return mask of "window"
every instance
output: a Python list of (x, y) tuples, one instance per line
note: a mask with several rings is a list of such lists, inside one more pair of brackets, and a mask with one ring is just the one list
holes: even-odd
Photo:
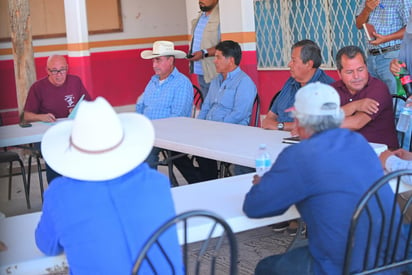
[(344, 46), (351, 45), (357, 45), (365, 50), (363, 31), (359, 31), (355, 25), (355, 15), (358, 1), (354, 0), (345, 1), (339, 0), (255, 0), (254, 3), (257, 49), (258, 65), (259, 69), (272, 68), (286, 68), (290, 59), (291, 47), (295, 42), (305, 39), (310, 39), (316, 42), (320, 46), (322, 53), (324, 67), (335, 67), (334, 59), (338, 50)]

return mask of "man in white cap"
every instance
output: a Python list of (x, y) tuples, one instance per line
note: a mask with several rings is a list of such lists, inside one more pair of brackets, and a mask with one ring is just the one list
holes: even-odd
[[(138, 100), (136, 106), (136, 111), (152, 120), (170, 117), (178, 117), (183, 116), (190, 117), (193, 104), (193, 87), (191, 82), (186, 76), (179, 72), (175, 65), (175, 58), (186, 58), (185, 52), (179, 50), (175, 50), (173, 42), (167, 41), (156, 41), (153, 45), (153, 50), (146, 50), (141, 53), (142, 59), (151, 59), (153, 68), (155, 74), (148, 83), (142, 95)], [(159, 157), (160, 148), (154, 147), (146, 160), (152, 168), (156, 169)]]
[[(246, 194), (243, 209), (247, 216), (253, 218), (260, 218), (280, 215), (286, 211), (290, 206), (295, 205), (307, 226), (309, 244), (289, 251), (283, 254), (270, 256), (260, 261), (255, 270), (255, 274), (342, 274), (345, 249), (350, 220), (356, 205), (361, 197), (376, 180), (383, 176), (383, 169), (375, 152), (363, 136), (356, 132), (339, 127), (344, 119), (344, 114), (340, 107), (340, 98), (335, 89), (328, 85), (317, 82), (306, 85), (297, 92), (293, 109), (293, 115), (297, 122), (297, 130), (302, 141), (286, 148), (279, 155), (271, 169), (261, 177), (255, 176), (251, 190)], [(362, 264), (362, 259), (355, 259), (355, 268)], [(388, 187), (386, 195), (391, 195), (391, 191)], [(373, 215), (376, 209), (370, 209)], [(375, 237), (372, 242), (379, 239)]]
[[(66, 254), (71, 274), (129, 274), (140, 250), (152, 233), (166, 221), (175, 216), (175, 212), (168, 179), (158, 172), (150, 169), (144, 161), (154, 144), (154, 130), (150, 121), (142, 115), (134, 113), (124, 113), (117, 115), (108, 102), (100, 97), (93, 102), (81, 102), (75, 119), (58, 123), (46, 132), (41, 143), (44, 158), (52, 168), (63, 176), (56, 178), (45, 192), (42, 216), (35, 233), (36, 243), (39, 249), (47, 255)], [(181, 258), (176, 232), (172, 229), (165, 237), (167, 254), (171, 256), (174, 263), (180, 264)], [(156, 259), (157, 263), (163, 264), (161, 259)]]

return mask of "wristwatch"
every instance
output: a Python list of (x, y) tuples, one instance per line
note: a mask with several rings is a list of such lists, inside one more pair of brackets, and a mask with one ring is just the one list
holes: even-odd
[(277, 126), (278, 130), (283, 130), (284, 128), (284, 124), (285, 123), (281, 122), (280, 123), (279, 122)]
[(202, 50), (203, 58), (205, 58), (209, 56), (207, 49), (202, 49), (201, 52)]

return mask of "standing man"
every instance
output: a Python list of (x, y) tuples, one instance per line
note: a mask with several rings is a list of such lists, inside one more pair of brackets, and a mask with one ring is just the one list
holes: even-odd
[(369, 142), (386, 144), (389, 148), (394, 149), (399, 147), (395, 128), (392, 98), (386, 85), (380, 80), (370, 75), (366, 63), (366, 58), (362, 50), (356, 46), (346, 46), (339, 50), (336, 57), (337, 70), (341, 80), (335, 82), (331, 85), (338, 91), (340, 97), (342, 108), (345, 113), (345, 119), (341, 126), (361, 133)]
[[(191, 113), (193, 101), (193, 89), (192, 84), (186, 76), (179, 72), (175, 65), (175, 58), (185, 58), (185, 52), (179, 50), (175, 50), (173, 42), (167, 41), (156, 41), (153, 45), (153, 50), (146, 50), (141, 53), (142, 59), (151, 59), (153, 69), (155, 73), (150, 80), (143, 93), (138, 100), (136, 106), (136, 112), (144, 115), (151, 120), (172, 117), (184, 116), (189, 117)], [(154, 147), (146, 160), (152, 168), (157, 169), (157, 164), (159, 160), (159, 154), (162, 149)]]
[(285, 130), (290, 131), (294, 129), (294, 119), (285, 110), (293, 105), (296, 93), (297, 93), (298, 89), (309, 83), (319, 81), (323, 83), (330, 84), (334, 82), (334, 79), (325, 74), (323, 70), (319, 69), (322, 62), (321, 51), (318, 45), (314, 42), (310, 40), (303, 40), (293, 44), (292, 49), (291, 60), (288, 65), (290, 69), (291, 76), (286, 82), (265, 118), (262, 122), (262, 127), (266, 129), (281, 130)]
[[(81, 80), (78, 76), (68, 74), (68, 65), (64, 56), (60, 55), (53, 55), (48, 58), (46, 69), (48, 76), (37, 81), (30, 88), (25, 104), (23, 117), (26, 122), (34, 122), (38, 121), (47, 122), (54, 122), (59, 118), (67, 118), (80, 99), (84, 96), (84, 100), (92, 100)], [(60, 175), (51, 169), (46, 160), (46, 175), (49, 185), (52, 180)], [(37, 143), (33, 146), (40, 151), (40, 143)]]
[[(202, 119), (244, 125), (249, 125), (254, 100), (257, 93), (256, 86), (252, 80), (239, 66), (242, 54), (240, 46), (237, 42), (228, 40), (220, 42), (216, 47), (214, 62), (218, 76), (212, 80), (208, 94), (203, 103), (197, 119)], [(200, 167), (194, 167), (193, 162), (187, 157), (175, 159), (174, 163), (188, 182), (191, 183), (208, 180), (216, 179), (218, 173), (216, 160), (213, 160), (200, 157), (195, 157)], [(239, 166), (235, 166), (235, 173), (239, 174), (242, 168)]]
[(189, 52), (189, 59), (191, 63), (191, 73), (197, 74), (199, 83), (203, 98), (206, 98), (209, 88), (211, 80), (216, 77), (217, 73), (213, 61), (213, 57), (215, 54), (215, 46), (220, 42), (220, 21), (218, 0), (200, 0), (199, 5), (201, 12), (198, 18), (192, 21), (192, 39)]
[(68, 74), (68, 65), (64, 56), (58, 55), (53, 55), (48, 58), (46, 71), (47, 71), (48, 76), (35, 82), (30, 88), (24, 109), (24, 120), (27, 122), (43, 121), (44, 122), (53, 122), (58, 118), (66, 118), (83, 95), (85, 100), (91, 100), (91, 98), (84, 86), (81, 80), (78, 76)]
[(392, 59), (397, 58), (399, 53), (400, 45), (410, 13), (412, 6), (412, 0), (400, 0), (396, 1), (388, 0), (360, 0), (356, 17), (356, 27), (359, 29), (364, 28), (361, 26), (365, 23), (372, 25), (374, 30), (373, 35), (376, 39), (371, 41), (366, 41), (368, 50), (368, 54), (367, 65), (372, 76), (380, 79), (388, 86), (390, 93), (396, 94), (396, 81), (389, 70), (389, 65)]
[[(308, 229), (308, 245), (293, 249), (283, 254), (270, 256), (260, 261), (255, 270), (255, 275), (280, 274), (342, 274), (344, 257), (350, 223), (356, 204), (373, 183), (384, 175), (382, 167), (375, 152), (365, 139), (358, 133), (340, 128), (344, 115), (340, 108), (339, 94), (330, 86), (317, 82), (306, 85), (297, 92), (293, 114), (297, 122), (297, 130), (302, 141), (283, 150), (269, 171), (264, 174), (261, 178), (255, 175), (251, 189), (246, 195), (242, 209), (249, 218), (261, 218), (282, 215), (292, 204), (296, 206)], [(392, 191), (388, 185), (381, 193), (383, 208), (392, 203)], [(374, 234), (370, 245), (377, 245), (379, 238)], [(360, 267), (363, 259), (355, 259), (354, 268)], [(377, 208), (370, 208), (371, 215), (376, 214)], [(366, 219), (361, 218), (360, 226), (365, 226)], [(366, 238), (363, 232), (360, 239)], [(357, 243), (354, 250), (359, 249)]]

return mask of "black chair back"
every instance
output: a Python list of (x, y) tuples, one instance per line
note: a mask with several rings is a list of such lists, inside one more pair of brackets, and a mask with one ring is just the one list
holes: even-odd
[[(343, 274), (370, 274), (391, 269), (399, 268), (408, 264), (412, 264), (412, 258), (408, 260), (408, 254), (411, 247), (411, 223), (406, 219), (408, 211), (412, 210), (412, 197), (409, 197), (400, 209), (397, 199), (403, 184), (401, 181), (402, 177), (408, 177), (412, 176), (412, 170), (398, 170), (386, 175), (374, 183), (362, 197), (356, 207), (352, 217), (348, 236), (345, 257)], [(362, 267), (354, 267), (355, 259), (362, 262)], [(392, 185), (393, 195), (390, 191), (382, 189), (390, 187), (387, 185)], [(358, 233), (363, 231), (364, 236), (360, 238)], [(371, 215), (373, 211), (376, 215)], [(378, 241), (375, 236), (379, 236)]]
[(192, 116), (194, 118), (196, 117), (196, 113), (197, 109), (200, 109), (204, 99), (200, 89), (196, 85), (192, 84), (193, 85), (194, 93), (193, 103)]
[(252, 111), (252, 116), (251, 116), (249, 125), (252, 126), (257, 127), (259, 126), (260, 114), (260, 99), (258, 94), (256, 94), (256, 96), (254, 100)]
[[(171, 219), (162, 225), (148, 240), (141, 250), (135, 262), (132, 272), (132, 274), (138, 274), (139, 270), (144, 262), (147, 262), (153, 274), (178, 274), (179, 267), (174, 266), (170, 256), (165, 253), (164, 245), (158, 240), (167, 230), (174, 226), (181, 229), (181, 238), (183, 257), (183, 262), (185, 269), (185, 274), (207, 274), (205, 273), (215, 274), (215, 270), (218, 256), (230, 257), (230, 263), (229, 270), (223, 274), (237, 275), (237, 244), (235, 236), (230, 227), (222, 218), (211, 212), (200, 210), (195, 210), (182, 213)], [(201, 242), (200, 249), (193, 258), (193, 260), (189, 259), (189, 253), (193, 255), (193, 251), (189, 251), (188, 245), (189, 237), (189, 223), (195, 221), (200, 218), (205, 219), (209, 219), (211, 223), (210, 230), (205, 240)], [(149, 250), (156, 249), (161, 252), (171, 270), (159, 270), (154, 261), (149, 258)], [(222, 253), (221, 248), (225, 240), (228, 240), (230, 255), (218, 255)], [(205, 267), (207, 262), (209, 267)]]

